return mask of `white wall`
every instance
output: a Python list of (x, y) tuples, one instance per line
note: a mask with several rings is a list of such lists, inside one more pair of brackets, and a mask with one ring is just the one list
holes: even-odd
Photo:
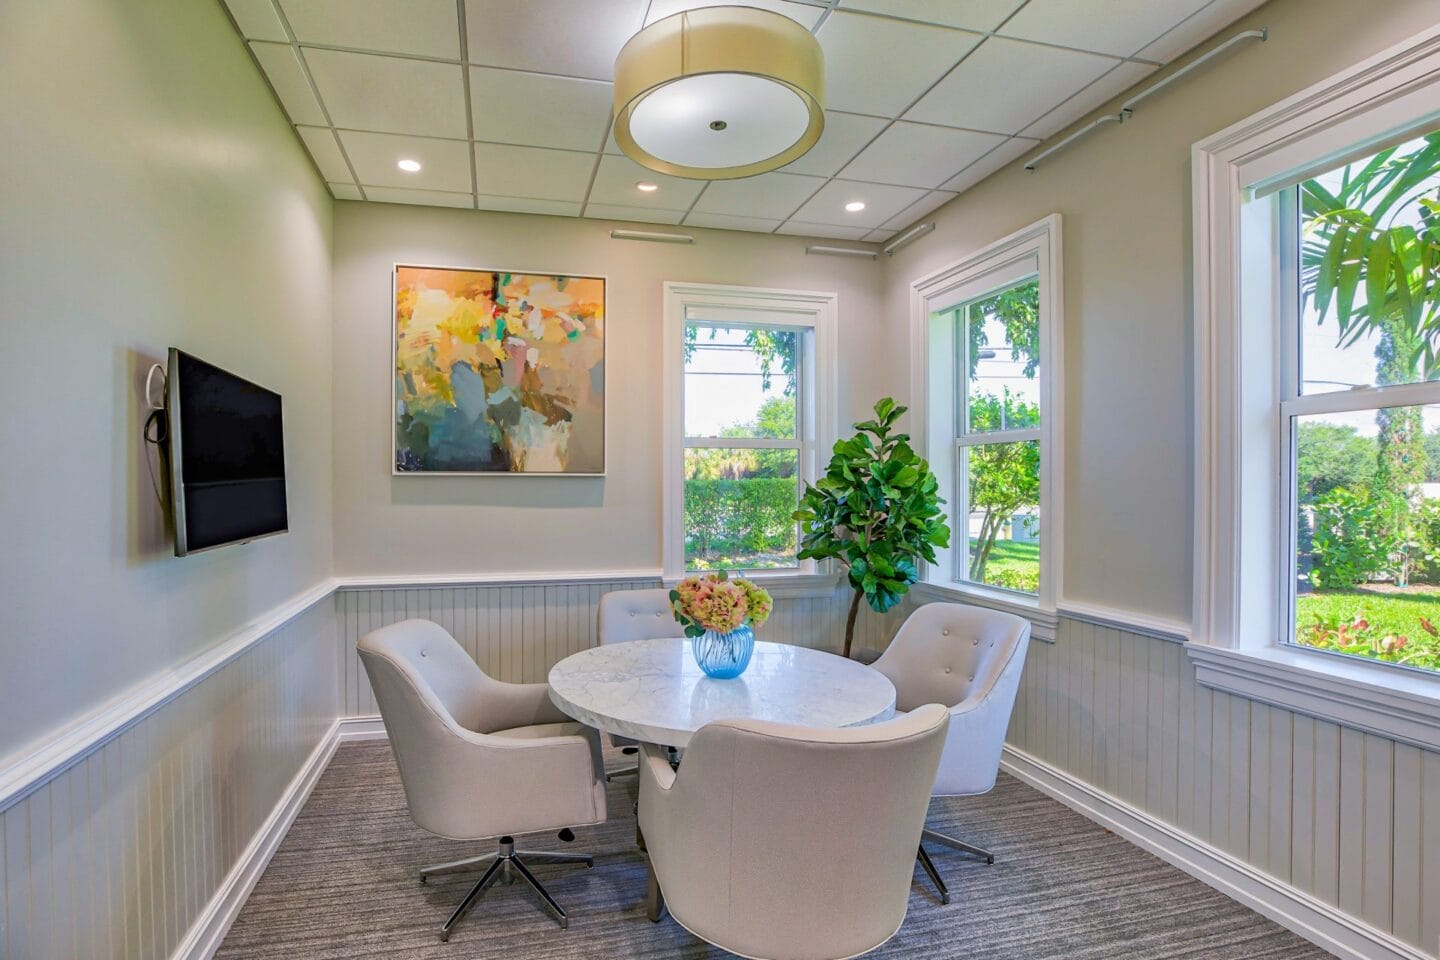
[[(683, 228), (697, 238), (694, 246), (611, 240), (609, 222), (342, 201), (335, 211), (335, 556), (337, 573), (359, 575), (657, 569), (660, 565), (661, 389), (660, 343), (663, 281), (673, 280), (831, 291), (839, 293), (839, 406), (842, 432), (883, 394), (900, 386), (889, 375), (896, 346), (886, 341), (879, 310), (880, 265), (872, 261), (804, 254), (805, 239)], [(599, 478), (392, 476), (391, 271), (395, 262), (451, 266), (505, 267), (608, 276), (607, 362), (608, 476)]]
[[(0, 299), (6, 361), (0, 383), (0, 523), (5, 547), (0, 553), (0, 758), (5, 758), (127, 690), (202, 651), (242, 625), (327, 576), (331, 565), (330, 200), (218, 3), (189, 0), (15, 0), (0, 7)], [(141, 389), (147, 367), (174, 344), (277, 390), (284, 396), (291, 533), (186, 559), (173, 558), (146, 466)]]
[(941, 208), (935, 232), (903, 250), (886, 266), (883, 311), (893, 337), (908, 336), (908, 292), (912, 281), (1051, 213), (1064, 215), (1066, 471), (1065, 588), (1068, 598), (1188, 622), (1191, 602), (1193, 405), (1190, 144), (1436, 22), (1440, 9), (1435, 0), (1275, 0), (1224, 32), (1268, 25), (1269, 42), (1249, 44), (1146, 101), (1124, 125), (1102, 128), (1057, 154), (1031, 174), (1017, 162)]

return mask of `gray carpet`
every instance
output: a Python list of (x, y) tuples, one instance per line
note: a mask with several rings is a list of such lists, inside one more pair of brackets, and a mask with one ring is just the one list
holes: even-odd
[[(323, 958), (416, 958), (536, 960), (555, 958), (719, 958), (727, 955), (698, 941), (668, 918), (656, 925), (643, 916), (646, 870), (634, 843), (634, 778), (610, 784), (608, 824), (578, 830), (576, 843), (564, 846), (552, 834), (522, 838), (522, 847), (592, 853), (595, 867), (536, 866), (534, 872), (571, 915), (569, 931), (560, 930), (522, 884), (492, 887), (446, 945), (438, 941), (436, 931), (475, 878), (447, 877), (419, 885), (416, 867), (489, 851), (487, 844), (463, 845), (431, 837), (411, 824), (387, 743), (346, 744), (337, 753), (218, 951), (217, 958), (316, 960)], [(1327, 958), (1327, 954), (1017, 781), (1004, 775), (989, 796), (933, 802), (929, 825), (993, 850), (998, 862), (991, 867), (946, 850), (931, 850), (952, 891), (952, 905), (942, 907), (917, 868), (907, 920), (896, 937), (870, 956), (877, 958), (1067, 958), (1115, 958), (1232, 960)], [(606, 760), (613, 767), (632, 762), (612, 752)]]

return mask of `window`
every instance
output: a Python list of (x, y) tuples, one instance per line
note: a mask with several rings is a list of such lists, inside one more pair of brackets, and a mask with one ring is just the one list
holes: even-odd
[[(1053, 612), (1058, 595), (1056, 550), (1058, 424), (1056, 376), (1049, 358), (1060, 354), (1058, 286), (1059, 216), (1047, 219), (917, 284), (916, 376), (923, 385), (925, 452), (947, 498), (953, 545), (924, 576), (932, 589), (964, 592), (973, 601), (1018, 608), (1032, 616), (1035, 610)], [(1039, 617), (1037, 636), (1053, 626), (1053, 617)]]
[(666, 473), (665, 576), (672, 579), (693, 571), (720, 569), (829, 582), (811, 562), (798, 562), (798, 526), (792, 518), (803, 482), (813, 482), (832, 441), (834, 296), (705, 285), (666, 284)]
[(1440, 671), (1440, 382), (1440, 273), (1440, 132), (1433, 132), (1334, 168), (1288, 189), (1277, 203), (1285, 222), (1279, 234), (1282, 255), (1291, 261), (1288, 275), (1300, 278), (1298, 296), (1282, 298), (1285, 362), (1279, 413), (1292, 453), (1283, 463), (1290, 502), (1285, 533), (1293, 575), (1285, 607), (1291, 621), (1285, 637), (1300, 645), (1422, 670)]
[(1197, 439), (1194, 625), (1188, 651), (1201, 684), (1432, 749), (1440, 748), (1440, 619), (1438, 580), (1440, 493), (1431, 459), (1440, 418), (1440, 141), (1434, 106), (1440, 99), (1440, 53), (1426, 37), (1412, 38), (1194, 146)]
[(797, 568), (797, 525), (792, 517), (797, 505), (805, 418), (802, 367), (811, 332), (807, 329), (688, 321), (685, 328), (684, 397), (684, 555), (686, 570)]

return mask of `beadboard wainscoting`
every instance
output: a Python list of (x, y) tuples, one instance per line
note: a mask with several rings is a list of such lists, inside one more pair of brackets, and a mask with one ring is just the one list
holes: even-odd
[[(370, 630), (412, 617), (434, 620), (452, 634), (489, 675), (510, 682), (543, 682), (554, 664), (569, 655), (596, 644), (596, 615), (600, 596), (613, 590), (654, 589), (663, 585), (659, 577), (620, 577), (612, 579), (557, 579), (549, 582), (415, 586), (347, 583), (336, 593), (343, 716), (368, 718), (379, 713), (357, 653), (356, 642)], [(842, 584), (828, 595), (816, 597), (776, 597), (771, 618), (757, 633), (759, 639), (838, 651), (842, 645), (851, 592)], [(883, 616), (861, 605), (854, 644), (857, 649), (884, 650), (909, 608), (904, 602)]]
[(338, 706), (333, 660), (336, 630), (329, 585), (281, 624), (240, 640), (232, 656), (185, 680), (158, 680), (155, 703), (114, 721), (82, 749), (9, 794), (0, 816), (0, 956), (8, 960), (118, 959), (135, 960), (207, 956), (223, 934), (226, 903), (240, 903), (269, 856), (259, 845), (279, 838), (307, 792), (296, 785), (303, 771), (323, 769)]
[(1182, 867), (1194, 873), (1255, 874), (1235, 880), (1228, 892), (1244, 897), (1243, 881), (1254, 881), (1251, 905), (1345, 957), (1435, 957), (1440, 934), (1440, 757), (1437, 753), (1199, 686), (1182, 644), (1064, 617), (1055, 644), (1032, 644), (1008, 738), (1007, 769), (1078, 808), (1084, 808), (1168, 859), (1181, 850)]

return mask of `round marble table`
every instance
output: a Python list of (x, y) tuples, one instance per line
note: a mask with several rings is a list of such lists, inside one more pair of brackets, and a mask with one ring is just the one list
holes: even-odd
[(551, 701), (569, 716), (601, 730), (645, 742), (681, 747), (706, 723), (722, 719), (754, 719), (816, 727), (848, 727), (893, 718), (897, 692), (887, 677), (871, 668), (836, 655), (787, 644), (757, 641), (749, 667), (740, 678), (721, 680), (707, 678), (694, 661), (688, 640), (665, 638), (598, 646), (565, 658), (552, 668), (548, 677)]

